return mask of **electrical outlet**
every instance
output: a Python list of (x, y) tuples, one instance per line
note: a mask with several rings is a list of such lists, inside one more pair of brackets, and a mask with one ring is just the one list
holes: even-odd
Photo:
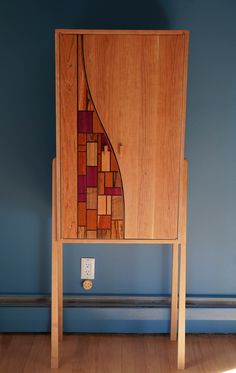
[(95, 276), (95, 258), (81, 258), (81, 279), (87, 279), (94, 280)]

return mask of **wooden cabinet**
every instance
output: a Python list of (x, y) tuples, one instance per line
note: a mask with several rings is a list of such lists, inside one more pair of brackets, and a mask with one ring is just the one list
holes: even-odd
[(164, 31), (119, 33), (119, 31), (86, 33), (76, 34), (72, 33), (60, 33), (59, 39), (58, 94), (58, 112), (59, 116), (57, 128), (59, 133), (57, 145), (58, 176), (61, 188), (60, 195), (61, 210), (60, 221), (61, 230), (60, 237), (66, 239), (178, 239), (179, 213), (183, 158), (185, 115), (188, 33), (184, 31)]
[[(58, 336), (62, 338), (62, 244), (66, 242), (89, 243), (170, 243), (173, 248), (171, 318), (171, 338), (176, 340), (177, 318), (179, 316), (179, 333), (178, 366), (182, 369), (184, 365), (186, 246), (186, 207), (187, 165), (184, 161), (184, 151), (188, 39), (188, 31), (126, 30), (56, 30), (56, 90), (57, 140), (56, 159), (53, 167), (53, 179), (52, 296), (52, 366), (58, 366)], [(178, 247), (180, 243), (180, 263), (179, 314), (177, 309), (178, 301)]]

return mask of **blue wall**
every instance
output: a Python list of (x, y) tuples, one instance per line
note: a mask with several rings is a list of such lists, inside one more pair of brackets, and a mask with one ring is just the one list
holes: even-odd
[[(236, 2), (232, 0), (151, 0), (144, 2), (122, 0), (113, 2), (107, 0), (55, 1), (2, 0), (0, 7), (0, 35), (1, 39), (0, 78), (0, 280), (0, 294), (45, 294), (50, 292), (51, 162), (55, 154), (54, 28), (172, 28), (191, 29), (189, 67), (186, 154), (189, 161), (188, 255), (187, 294), (218, 295), (236, 295), (236, 270), (235, 226), (236, 220), (236, 55), (235, 41), (236, 37), (235, 26)], [(96, 280), (92, 294), (166, 294), (170, 292), (170, 277), (167, 273), (170, 263), (170, 250), (152, 246), (81, 246), (65, 246), (64, 255), (65, 262), (64, 281), (66, 293), (83, 293), (80, 283), (80, 256), (92, 256), (96, 257)]]

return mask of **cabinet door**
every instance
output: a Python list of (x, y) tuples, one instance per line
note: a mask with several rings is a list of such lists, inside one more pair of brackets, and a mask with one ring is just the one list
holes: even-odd
[(183, 158), (183, 122), (184, 78), (186, 66), (184, 66), (185, 44), (184, 34), (169, 34), (155, 35), (60, 35), (60, 88), (61, 176), (61, 196), (62, 234), (63, 238), (112, 239), (177, 239), (181, 170)]
[(84, 52), (85, 66), (89, 87), (94, 104), (117, 156), (123, 182), (125, 207), (125, 238), (132, 239), (170, 239), (177, 238), (180, 183), (181, 146), (183, 131), (182, 115), (183, 101), (184, 61), (184, 50), (185, 44), (184, 35), (85, 35), (84, 40)]

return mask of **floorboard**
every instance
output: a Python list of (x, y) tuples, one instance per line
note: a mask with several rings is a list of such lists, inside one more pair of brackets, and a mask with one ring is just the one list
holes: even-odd
[[(171, 373), (178, 372), (176, 368), (176, 342), (170, 342), (168, 335), (126, 335), (100, 334), (65, 334), (61, 349), (61, 354), (60, 368), (52, 371), (63, 373)], [(52, 373), (50, 366), (50, 334), (0, 334), (0, 373)], [(236, 335), (186, 335), (186, 372), (197, 373), (224, 373), (236, 369)]]

